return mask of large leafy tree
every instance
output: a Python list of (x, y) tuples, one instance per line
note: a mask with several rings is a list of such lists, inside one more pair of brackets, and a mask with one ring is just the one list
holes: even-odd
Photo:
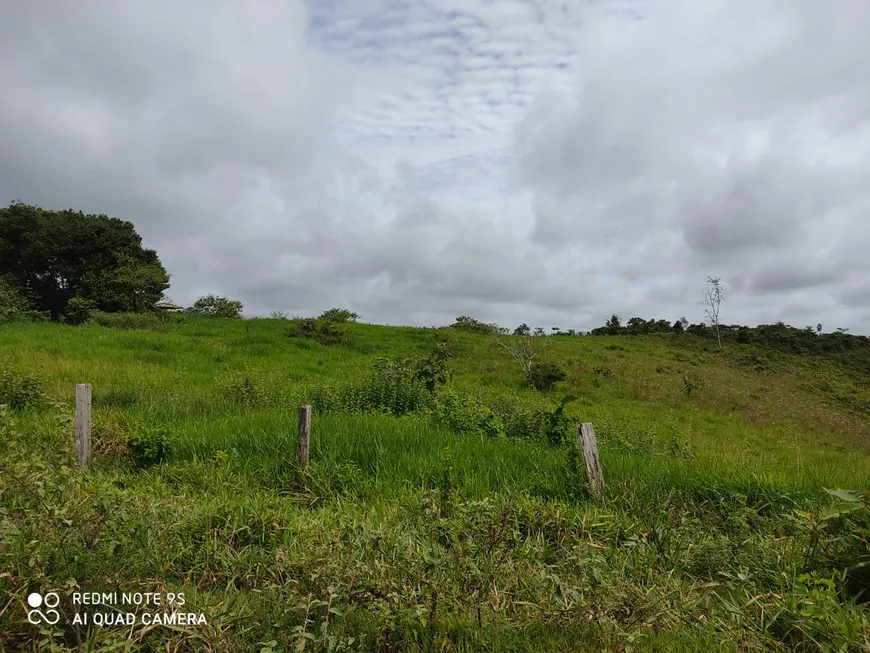
[(143, 248), (141, 238), (130, 222), (102, 215), (92, 215), (70, 210), (51, 211), (13, 201), (7, 208), (0, 208), (0, 276), (4, 276), (14, 284), (36, 310), (49, 312), (54, 319), (63, 315), (70, 300), (76, 297), (90, 302), (98, 309), (111, 312), (124, 311), (137, 312), (150, 309), (169, 286), (169, 277), (154, 250)]

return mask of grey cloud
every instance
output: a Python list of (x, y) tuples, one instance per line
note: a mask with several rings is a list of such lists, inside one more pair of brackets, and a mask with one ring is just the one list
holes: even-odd
[[(591, 329), (612, 314), (701, 320), (700, 295), (707, 274), (722, 276), (735, 290), (727, 307), (729, 318), (758, 323), (788, 312), (799, 323), (819, 306), (852, 330), (870, 329), (858, 281), (868, 266), (862, 243), (870, 242), (867, 177), (870, 164), (869, 8), (865, 1), (774, 0), (696, 3), (667, 0), (649, 4), (640, 22), (617, 13), (598, 20), (578, 5), (565, 14), (557, 6), (433, 0), (406, 9), (382, 0), (324, 3), (264, 0), (251, 7), (232, 2), (12, 2), (0, 8), (0, 84), (13, 91), (0, 96), (0, 204), (19, 199), (51, 208), (69, 207), (131, 219), (173, 275), (170, 296), (184, 304), (209, 291), (240, 298), (248, 314), (309, 313), (346, 304), (373, 322), (437, 324), (464, 313), (502, 323)], [(313, 35), (308, 21), (333, 26)], [(463, 31), (452, 44), (444, 40), (454, 26)], [(567, 67), (551, 77), (555, 62)]]

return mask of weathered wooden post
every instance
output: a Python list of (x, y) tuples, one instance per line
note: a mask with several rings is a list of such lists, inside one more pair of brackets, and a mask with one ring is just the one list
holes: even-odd
[(603, 479), (598, 452), (596, 438), (592, 423), (582, 423), (578, 429), (578, 437), (585, 464), (588, 482), (591, 491), (599, 501), (603, 499)]
[(297, 454), (298, 461), (301, 467), (307, 466), (309, 455), (312, 406), (308, 405), (299, 406), (298, 417), (298, 431)]
[(89, 462), (91, 449), (91, 384), (76, 384), (75, 414), (75, 445), (77, 461), (80, 468), (86, 468)]

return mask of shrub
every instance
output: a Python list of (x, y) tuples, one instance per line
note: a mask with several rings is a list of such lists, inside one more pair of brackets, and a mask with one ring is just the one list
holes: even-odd
[(381, 357), (374, 365), (371, 373), (365, 383), (358, 388), (357, 401), (367, 409), (383, 410), (399, 415), (423, 410), (430, 404), (431, 398), (426, 386), (415, 374), (415, 369), (406, 362), (396, 362)]
[(324, 312), (320, 317), (321, 320), (326, 320), (337, 323), (357, 322), (361, 315), (347, 309), (332, 308)]
[(94, 302), (80, 297), (73, 297), (67, 303), (63, 319), (65, 323), (73, 325), (79, 325), (83, 324), (89, 320), (96, 306)]
[(146, 468), (159, 464), (169, 456), (170, 448), (169, 440), (170, 436), (168, 429), (164, 427), (159, 427), (138, 425), (134, 434), (128, 436), (126, 443), (133, 465), (140, 468)]
[(523, 323), (516, 328), (513, 332), (513, 336), (531, 336), (531, 329), (527, 324)]
[(535, 363), (531, 365), (529, 373), (529, 384), (532, 388), (543, 391), (550, 390), (555, 387), (556, 383), (566, 378), (566, 373), (557, 365), (550, 363)]
[(334, 323), (328, 320), (309, 318), (303, 318), (287, 329), (286, 333), (287, 337), (312, 339), (323, 345), (335, 345), (343, 343), (345, 339), (344, 333), (334, 325)]
[(209, 294), (196, 300), (193, 307), (188, 311), (197, 314), (207, 316), (233, 318), (240, 318), (242, 315), (243, 304), (239, 301), (230, 300), (226, 297), (213, 295)]
[(16, 319), (23, 314), (29, 311), (29, 304), (27, 300), (12, 283), (4, 278), (0, 278), (0, 323), (11, 321)]
[(544, 437), (552, 446), (559, 446), (567, 441), (571, 441), (576, 430), (578, 420), (564, 414), (564, 410), (567, 404), (577, 399), (578, 397), (571, 395), (564, 396), (556, 410), (548, 411), (542, 410), (538, 411), (538, 416), (543, 427)]
[(508, 400), (503, 400), (492, 406), (494, 412), (499, 418), (504, 426), (505, 434), (511, 438), (545, 441), (553, 445), (559, 445), (575, 437), (578, 419), (564, 415), (564, 409), (568, 403), (576, 400), (577, 396), (565, 396), (557, 407), (538, 405), (531, 405), (520, 403), (516, 397)]
[(455, 432), (463, 434), (485, 435), (491, 437), (505, 436), (504, 425), (491, 409), (475, 398), (467, 396), (461, 396), (451, 388), (446, 388), (438, 395), (435, 405), (434, 415), (437, 422), (446, 426)]
[(700, 381), (693, 377), (688, 376), (684, 376), (683, 381), (684, 385), (684, 389), (687, 396), (691, 396), (694, 391), (699, 389), (703, 386)]
[(426, 388), (430, 393), (434, 393), (438, 387), (445, 384), (451, 380), (452, 376), (452, 372), (447, 366), (447, 361), (451, 356), (446, 342), (436, 344), (436, 346), (428, 357), (419, 357), (414, 364), (414, 377), (423, 383)]
[(90, 322), (99, 326), (124, 330), (148, 330), (153, 329), (161, 324), (161, 318), (157, 315), (153, 313), (109, 313), (101, 311), (93, 311), (90, 316)]
[(485, 323), (476, 319), (466, 316), (459, 316), (449, 328), (475, 333), (484, 334), (495, 334), (504, 333), (506, 330), (494, 323)]
[(319, 387), (315, 392), (312, 402), (319, 412), (386, 412), (396, 415), (425, 411), (433, 406), (434, 396), (438, 389), (450, 380), (452, 374), (445, 364), (450, 355), (446, 343), (439, 343), (430, 355), (396, 361), (381, 357), (374, 363), (368, 376), (358, 382), (341, 386), (329, 385)]
[(42, 402), (45, 397), (43, 382), (34, 375), (24, 374), (15, 371), (8, 367), (4, 367), (0, 373), (0, 404), (4, 404), (13, 409), (20, 410), (24, 408), (36, 406)]

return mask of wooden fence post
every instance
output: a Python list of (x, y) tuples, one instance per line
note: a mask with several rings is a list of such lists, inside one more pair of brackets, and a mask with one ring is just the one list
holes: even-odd
[(75, 445), (77, 461), (80, 468), (86, 468), (89, 462), (91, 449), (91, 384), (76, 384), (75, 415)]
[(598, 500), (603, 500), (603, 479), (598, 452), (596, 439), (592, 423), (582, 423), (578, 429), (578, 437), (583, 456), (590, 489)]
[(303, 467), (307, 466), (309, 455), (312, 406), (308, 405), (299, 406), (298, 417), (298, 431), (297, 456), (299, 464)]

